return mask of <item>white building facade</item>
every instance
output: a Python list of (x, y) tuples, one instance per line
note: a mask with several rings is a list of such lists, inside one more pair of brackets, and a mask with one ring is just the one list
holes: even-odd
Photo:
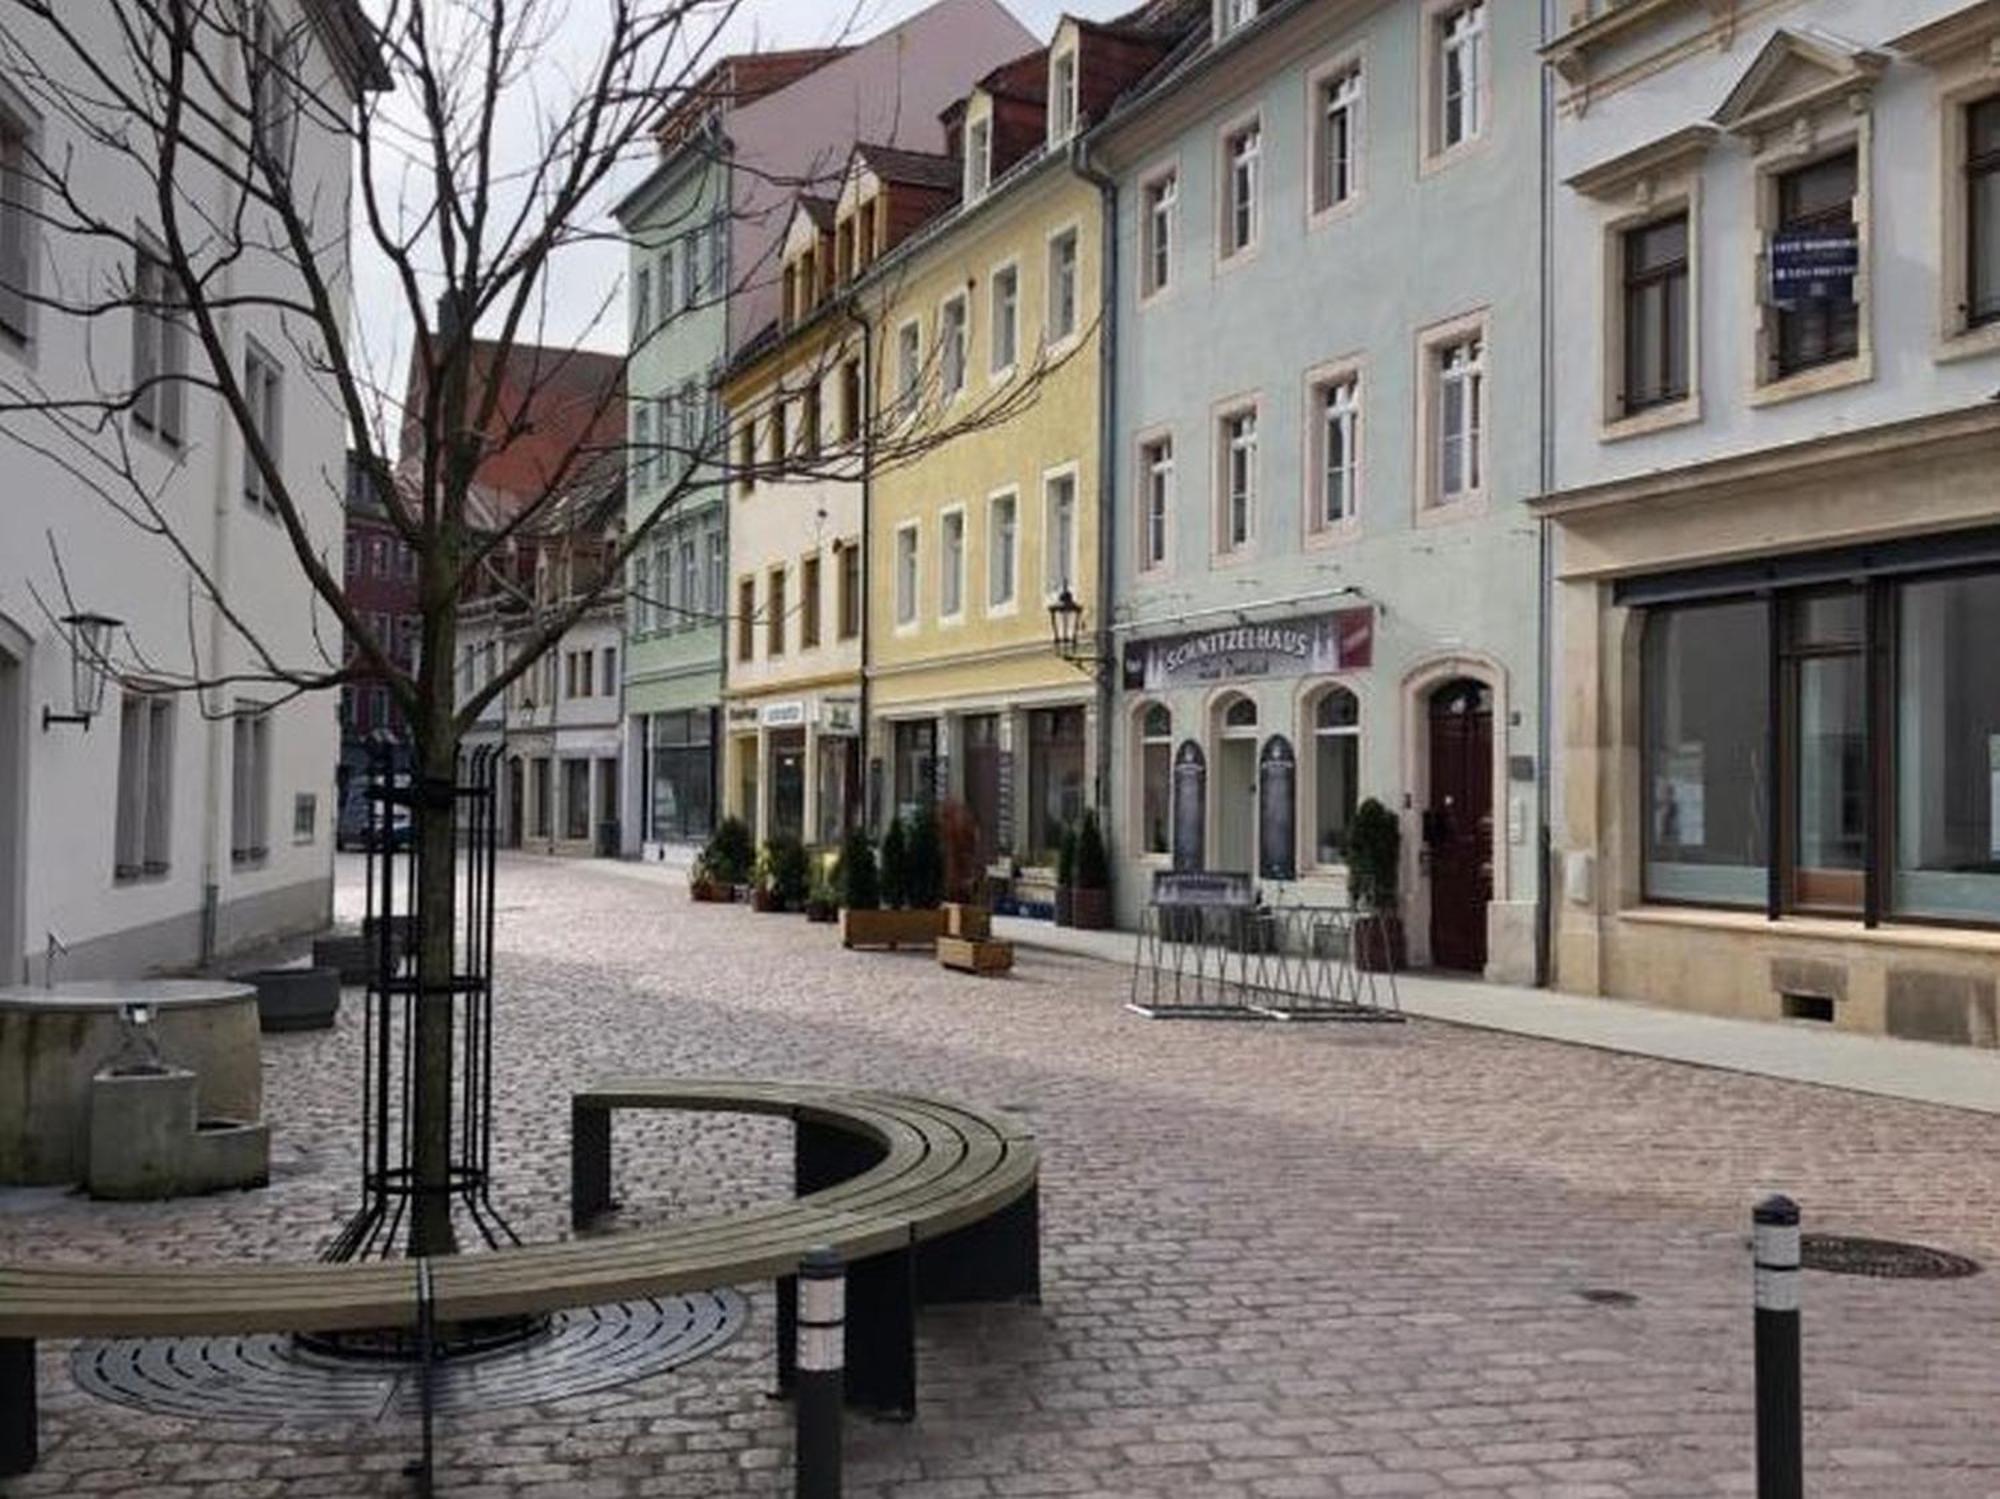
[[(0, 983), (40, 978), (53, 943), (66, 946), (60, 976), (130, 975), (189, 966), (236, 949), (323, 926), (330, 919), (338, 722), (333, 691), (297, 695), (257, 680), (257, 656), (195, 582), (198, 566), (272, 659), (299, 671), (338, 666), (342, 628), (313, 593), (228, 409), (208, 390), (172, 377), (205, 375), (205, 357), (191, 333), (144, 303), (166, 286), (158, 261), (63, 231), (34, 214), (36, 162), (58, 162), (89, 215), (158, 238), (149, 176), (96, 144), (55, 101), (85, 79), (75, 52), (28, 21), (10, 20), (0, 58), (0, 159), (6, 294), (0, 297), (0, 402), (104, 392), (122, 399), (108, 427), (88, 438), (37, 415), (0, 416), (0, 782)], [(219, 331), (316, 553), (337, 580), (341, 572), (345, 426), (273, 308), (241, 304), (219, 313)], [(313, 108), (278, 109), (263, 128), (283, 132), (297, 202), (321, 215), (319, 269), (342, 300), (350, 141), (323, 126), (321, 109), (344, 113), (380, 64), (356, 44), (367, 28), (350, 0), (272, 0), (252, 10), (268, 36), (282, 38)], [(115, 617), (104, 648), (113, 676), (89, 725), (44, 716), (71, 712), (76, 613)], [(189, 161), (175, 176), (184, 221), (228, 222), (233, 209), (222, 178)], [(297, 274), (276, 258), (254, 250), (223, 273), (215, 294), (296, 293)], [(126, 57), (108, 0), (81, 2), (59, 12), (108, 67)], [(104, 459), (147, 486), (188, 557), (118, 513), (105, 494), (131, 496)], [(241, 49), (226, 48), (211, 62), (235, 97), (252, 97)], [(67, 314), (51, 298), (129, 298), (133, 305), (90, 320)], [(188, 690), (189, 679), (234, 679), (230, 685)]]

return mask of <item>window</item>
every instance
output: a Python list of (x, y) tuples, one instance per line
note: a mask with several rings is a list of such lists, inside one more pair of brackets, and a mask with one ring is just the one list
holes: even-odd
[(802, 559), (800, 594), (800, 644), (802, 649), (816, 648), (821, 642), (821, 560), (816, 553)]
[(1141, 193), (1141, 259), (1142, 293), (1147, 296), (1156, 295), (1171, 286), (1176, 252), (1175, 241), (1178, 195), (1178, 172), (1170, 169), (1145, 183)]
[(836, 553), (838, 565), (837, 592), (838, 636), (843, 641), (858, 638), (861, 629), (862, 569), (863, 553), (859, 541), (840, 545)]
[(1048, 321), (1048, 342), (1058, 343), (1072, 336), (1077, 331), (1078, 315), (1078, 238), (1076, 229), (1070, 228), (1055, 236), (1049, 243)]
[(579, 682), (577, 656), (575, 652), (564, 652), (563, 657), (564, 678), (563, 685), (563, 696), (567, 699), (573, 699), (579, 695), (578, 688)]
[(967, 308), (965, 296), (961, 293), (946, 300), (939, 309), (937, 338), (942, 400), (949, 401), (957, 397), (964, 389), (966, 376)]
[(798, 445), (800, 455), (807, 459), (817, 459), (821, 450), (821, 433), (822, 411), (819, 383), (816, 378), (803, 392), (800, 401)]
[(267, 710), (257, 705), (238, 702), (233, 718), (232, 805), (231, 842), (232, 864), (241, 865), (259, 862), (267, 856), (266, 818), (270, 794), (269, 740), (270, 720)]
[(1217, 19), (1219, 36), (1227, 36), (1256, 18), (1258, 11), (1259, 0), (1219, 0)]
[(386, 579), (389, 570), (387, 538), (379, 534), (369, 537), (370, 574), (377, 579)]
[(167, 266), (159, 257), (141, 250), (134, 275), (132, 399), (131, 413), (134, 424), (172, 446), (180, 445), (184, 422), (185, 329), (178, 315)]
[[(243, 396), (248, 412), (248, 425), (274, 468), (282, 465), (282, 381), (280, 369), (255, 343), (246, 343), (243, 383)], [(277, 499), (269, 490), (247, 439), (244, 445), (244, 490), (247, 501), (276, 514)]]
[(1313, 787), (1314, 825), (1312, 845), (1316, 864), (1327, 865), (1345, 862), (1348, 832), (1358, 799), (1359, 749), (1359, 705), (1354, 693), (1336, 685), (1320, 695), (1313, 708)]
[(361, 575), (362, 545), (359, 536), (349, 534), (345, 540), (345, 552), (344, 577), (351, 582)]
[(1965, 318), (1967, 326), (1981, 326), (2000, 318), (2000, 95), (1993, 95), (1966, 106), (1964, 127), (1966, 140), (1965, 189), (1967, 278)]
[(1357, 374), (1347, 373), (1328, 378), (1313, 386), (1311, 397), (1315, 418), (1311, 529), (1324, 532), (1354, 519), (1358, 513), (1359, 449), (1361, 433), (1360, 382)]
[(737, 487), (739, 496), (746, 496), (754, 492), (756, 460), (755, 447), (755, 417), (746, 417), (736, 432), (736, 449)]
[(294, 125), (298, 113), (295, 90), (296, 54), (268, 4), (258, 3), (250, 16), (249, 57), (250, 121), (253, 152), (267, 171), (279, 176), (287, 174), (291, 165)]
[(651, 402), (642, 401), (635, 409), (633, 415), (634, 470), (636, 486), (642, 490), (650, 487), (655, 467), (656, 453), (653, 438), (653, 414)]
[(660, 250), (657, 265), (657, 302), (659, 323), (664, 324), (671, 318), (674, 308), (675, 289), (677, 284), (677, 253), (675, 245), (669, 244)]
[(1485, 130), (1486, 46), (1486, 8), (1483, 0), (1449, 7), (1435, 14), (1432, 39), (1434, 54), (1431, 83), (1434, 99), (1432, 154), (1443, 153), (1480, 137)]
[(1358, 64), (1317, 80), (1313, 92), (1315, 112), (1311, 149), (1312, 208), (1315, 213), (1325, 213), (1350, 201), (1358, 190), (1361, 143), (1362, 74)]
[(1687, 213), (1683, 213), (1626, 231), (1623, 236), (1624, 410), (1629, 413), (1683, 399), (1689, 391), (1689, 242)]
[(683, 238), (680, 261), (681, 277), (681, 306), (683, 310), (691, 310), (697, 306), (701, 292), (701, 271), (698, 236), (691, 233)]
[(650, 266), (642, 265), (636, 269), (634, 276), (633, 311), (632, 324), (635, 341), (642, 338), (651, 331), (653, 326), (651, 294), (652, 281)]
[(1084, 710), (1080, 707), (1033, 709), (1028, 714), (1028, 814), (1024, 832), (1031, 856), (1051, 861), (1066, 828), (1072, 827), (1081, 819), (1085, 805), (1086, 786)]
[(966, 154), (966, 196), (969, 202), (984, 196), (990, 185), (991, 177), (990, 141), (991, 137), (991, 118), (981, 118), (970, 123), (967, 129)]
[(1475, 496), (1483, 488), (1484, 397), (1484, 340), (1476, 335), (1433, 345), (1430, 358), (1435, 428), (1431, 501), (1435, 505), (1449, 505)]
[(767, 429), (768, 443), (768, 457), (774, 471), (781, 471), (788, 452), (787, 417), (789, 404), (781, 392), (775, 394), (769, 412)]
[(1258, 481), (1258, 413), (1253, 406), (1225, 414), (1220, 420), (1217, 525), (1217, 551), (1234, 552), (1247, 546), (1253, 533)]
[(1898, 913), (1933, 919), (2000, 923), (2000, 725), (2000, 657), (1987, 644), (2000, 636), (2000, 575), (1984, 574), (1913, 582), (1897, 590), (1898, 635), (1894, 719), (1896, 724), (1893, 907)]
[(533, 809), (533, 837), (546, 838), (550, 836), (553, 824), (552, 790), (550, 776), (550, 758), (538, 755), (530, 761), (530, 803)]
[(1011, 492), (992, 496), (988, 509), (988, 612), (1012, 606), (1016, 600), (1018, 566), (1017, 545), (1018, 529), (1018, 497)]
[(737, 658), (739, 662), (751, 662), (754, 656), (755, 592), (754, 579), (750, 577), (739, 578), (737, 589)]
[(114, 862), (114, 877), (122, 881), (166, 873), (170, 866), (173, 762), (174, 699), (163, 695), (126, 693), (121, 703)]
[[(708, 528), (706, 534), (707, 556), (706, 585), (700, 605), (701, 610), (714, 615), (725, 614), (728, 606), (726, 585), (727, 565), (725, 538), (720, 524)], [(691, 623), (700, 624), (701, 620), (695, 619)]]
[(302, 792), (294, 795), (293, 844), (310, 844), (316, 840), (318, 799), (316, 793)]
[(18, 115), (0, 105), (0, 332), (17, 344), (25, 344), (31, 336), (36, 230), (34, 190), (31, 174), (32, 127)]
[(962, 509), (953, 509), (940, 516), (939, 573), (939, 615), (944, 618), (962, 617), (965, 553), (965, 517)]
[(701, 603), (697, 596), (698, 578), (697, 543), (690, 534), (682, 538), (678, 545), (678, 601), (681, 612), (675, 623), (678, 628), (693, 628), (698, 626)]
[[(1852, 278), (1844, 276), (1771, 286), (1776, 309), (1775, 374), (1780, 378), (1814, 367), (1855, 357), (1859, 351), (1860, 317)], [(1787, 244), (1852, 241), (1857, 235), (1853, 204), (1858, 184), (1858, 152), (1851, 148), (1776, 177), (1777, 223), (1770, 252), (1774, 262)]]
[(990, 370), (995, 377), (1011, 371), (1017, 361), (1018, 341), (1018, 268), (1012, 264), (993, 271), (989, 286), (991, 336)]
[(1174, 457), (1172, 437), (1162, 436), (1141, 444), (1139, 453), (1140, 507), (1138, 522), (1140, 570), (1149, 571), (1163, 567), (1168, 560), (1169, 524), (1173, 501), (1174, 479)]
[(840, 438), (843, 443), (853, 443), (860, 438), (863, 416), (862, 362), (857, 358), (850, 358), (842, 362), (840, 381), (841, 400), (840, 409)]
[(414, 550), (405, 542), (398, 541), (397, 546), (398, 572), (403, 582), (413, 582), (416, 576), (416, 558)]
[(590, 834), (590, 760), (579, 757), (565, 757), (562, 761), (562, 771), (565, 838), (573, 841), (587, 839)]
[(596, 695), (594, 666), (595, 658), (593, 652), (587, 649), (578, 653), (580, 669), (581, 685), (579, 696), (589, 698)]
[(785, 652), (788, 614), (786, 570), (781, 566), (769, 570), (767, 584), (767, 656), (780, 657)]
[(615, 646), (604, 646), (601, 651), (600, 691), (606, 696), (615, 696), (617, 651)]
[(904, 419), (915, 415), (921, 398), (922, 368), (921, 327), (914, 319), (901, 325), (897, 332), (897, 371), (898, 415)]
[(1078, 120), (1077, 75), (1077, 56), (1073, 50), (1056, 55), (1052, 60), (1049, 99), (1049, 143), (1054, 145), (1066, 140), (1074, 133)]
[(1076, 510), (1077, 480), (1074, 471), (1047, 477), (1045, 481), (1044, 549), (1045, 571), (1045, 593), (1052, 600), (1076, 581), (1078, 531)]
[(900, 626), (913, 625), (917, 619), (919, 578), (918, 529), (914, 522), (898, 528), (896, 534), (894, 596), (895, 621)]
[(1141, 852), (1148, 855), (1168, 855), (1171, 851), (1172, 809), (1172, 714), (1164, 704), (1146, 705), (1139, 717), (1139, 762)]
[(647, 837), (654, 839), (702, 837), (710, 830), (712, 791), (711, 723), (709, 709), (651, 714), (647, 720), (646, 750), (650, 765), (650, 794), (644, 807)]
[(653, 565), (659, 607), (656, 611), (656, 628), (663, 630), (679, 629), (685, 617), (680, 611), (688, 601), (679, 595), (675, 582), (671, 542), (664, 534), (654, 538)]
[(875, 204), (872, 199), (861, 204), (857, 213), (857, 264), (864, 267), (873, 261), (876, 253), (877, 238)]
[(1259, 184), (1261, 149), (1261, 125), (1254, 120), (1224, 135), (1223, 144), (1224, 172), (1222, 198), (1221, 258), (1226, 259), (1251, 248), (1256, 242), (1259, 225)]

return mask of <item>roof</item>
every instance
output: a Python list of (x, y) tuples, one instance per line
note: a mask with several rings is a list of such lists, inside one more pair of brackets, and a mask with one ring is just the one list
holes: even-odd
[(394, 85), (382, 55), (379, 34), (357, 0), (307, 0), (303, 7), (349, 91), (357, 97), (364, 91), (386, 91)]
[(776, 91), (853, 50), (848, 45), (738, 53), (723, 57), (683, 91), (656, 128), (655, 135), (662, 150), (668, 150), (694, 131), (709, 111), (718, 106), (733, 107), (746, 104)]
[(798, 210), (804, 211), (820, 229), (827, 230), (833, 228), (836, 206), (834, 199), (819, 195), (802, 193), (795, 199)]
[(856, 145), (855, 152), (878, 177), (887, 182), (955, 191), (960, 185), (962, 168), (957, 158), (946, 154), (914, 151), (862, 142)]

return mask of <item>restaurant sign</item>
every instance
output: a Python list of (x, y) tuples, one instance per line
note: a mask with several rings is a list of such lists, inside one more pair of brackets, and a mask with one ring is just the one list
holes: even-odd
[(1829, 232), (1823, 228), (1775, 232), (1768, 245), (1768, 302), (1779, 307), (1795, 307), (1808, 303), (1823, 302), (1844, 303), (1854, 301), (1853, 286), (1859, 272), (1859, 241), (1855, 231)]
[(1122, 659), (1124, 687), (1131, 691), (1156, 691), (1175, 686), (1256, 678), (1302, 676), (1368, 668), (1372, 663), (1374, 612), (1372, 607), (1358, 607), (1269, 623), (1235, 624), (1196, 633), (1125, 642)]

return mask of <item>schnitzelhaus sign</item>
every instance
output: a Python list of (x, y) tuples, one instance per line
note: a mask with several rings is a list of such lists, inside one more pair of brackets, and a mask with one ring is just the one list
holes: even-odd
[(1359, 607), (1271, 622), (1229, 625), (1195, 633), (1125, 642), (1122, 655), (1123, 681), (1126, 690), (1151, 691), (1191, 684), (1274, 677), (1294, 677), (1368, 668), (1372, 663), (1373, 608)]

